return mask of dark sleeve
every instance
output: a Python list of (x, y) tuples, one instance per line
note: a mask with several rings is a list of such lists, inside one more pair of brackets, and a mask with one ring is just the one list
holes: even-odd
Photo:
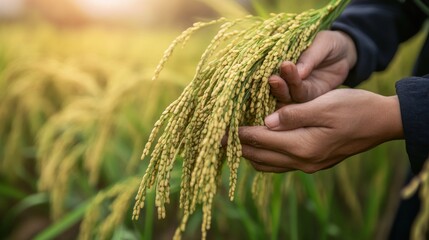
[(355, 43), (358, 57), (356, 65), (350, 72), (344, 84), (348, 86), (353, 87), (365, 80), (369, 78), (374, 71), (380, 71), (386, 68), (396, 53), (399, 44), (407, 40), (419, 31), (426, 17), (424, 13), (415, 5), (413, 1), (408, 0), (403, 3), (393, 0), (355, 0), (350, 3), (339, 18), (332, 24), (332, 30), (339, 30), (349, 34)]
[(402, 121), (407, 152), (410, 160), (412, 170), (415, 174), (419, 173), (422, 168), (425, 161), (429, 155), (429, 75), (422, 77), (413, 77), (402, 79), (396, 83), (396, 89), (400, 104), (401, 114)]

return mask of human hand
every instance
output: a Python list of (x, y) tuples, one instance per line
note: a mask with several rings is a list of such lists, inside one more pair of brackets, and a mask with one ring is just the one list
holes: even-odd
[(299, 170), (310, 173), (331, 167), (346, 158), (369, 149), (389, 140), (403, 138), (401, 115), (397, 96), (387, 97), (362, 90), (344, 89), (338, 89), (329, 92), (307, 103), (287, 105), (265, 118), (265, 126), (240, 127), (239, 132), (243, 157), (249, 160), (252, 165), (259, 171), (272, 172), (284, 172), (294, 170)]
[(296, 65), (287, 61), (282, 63), (280, 67), (280, 75), (274, 75), (270, 77), (269, 81), (271, 88), (271, 93), (278, 99), (278, 108), (292, 102), (304, 102), (309, 101), (331, 90), (336, 88), (343, 83), (348, 74), (349, 70), (355, 66), (357, 55), (354, 43), (350, 37), (344, 33), (339, 31), (320, 31), (310, 46), (300, 57)]

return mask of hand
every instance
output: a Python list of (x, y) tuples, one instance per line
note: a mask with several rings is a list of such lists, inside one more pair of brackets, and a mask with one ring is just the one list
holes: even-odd
[(285, 62), (281, 64), (280, 71), (280, 76), (274, 75), (270, 77), (269, 82), (271, 86), (271, 92), (278, 100), (278, 107), (293, 102), (304, 102), (309, 101), (331, 90), (336, 88), (343, 83), (348, 74), (349, 70), (355, 65), (357, 56), (354, 43), (348, 35), (339, 31), (320, 31), (310, 46), (300, 57), (296, 65), (291, 62)]
[(239, 136), (241, 141), (243, 157), (249, 160), (252, 165), (259, 171), (274, 172), (284, 172), (294, 170), (300, 170), (310, 173), (331, 167), (346, 158), (374, 147), (379, 144), (390, 140), (403, 138), (403, 132), (399, 104), (397, 96), (387, 97), (362, 90), (344, 89), (338, 89), (329, 92), (307, 103), (287, 105), (265, 118), (265, 126), (240, 127)]

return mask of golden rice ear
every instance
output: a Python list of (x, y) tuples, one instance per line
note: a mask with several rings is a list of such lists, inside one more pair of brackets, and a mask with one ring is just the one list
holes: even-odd
[[(121, 223), (126, 215), (129, 204), (135, 194), (140, 180), (134, 176), (116, 184), (110, 188), (101, 192), (99, 192), (89, 204), (82, 222), (80, 226), (79, 239), (86, 240), (93, 239), (95, 232), (98, 239), (109, 239), (110, 235), (117, 225)], [(102, 216), (101, 213), (103, 209), (103, 203), (109, 202), (111, 201), (109, 209), (111, 210), (107, 215), (107, 217)], [(101, 225), (97, 226), (101, 218), (103, 219)], [(99, 229), (98, 231), (94, 231), (94, 229)]]
[(182, 46), (186, 45), (186, 44), (193, 33), (202, 28), (222, 22), (226, 21), (225, 17), (219, 19), (208, 22), (200, 22), (196, 23), (191, 27), (186, 30), (175, 39), (166, 50), (161, 60), (156, 68), (154, 75), (152, 79), (152, 80), (156, 80), (157, 79), (165, 64), (168, 60), (172, 54), (177, 45), (181, 43), (184, 45)]
[(58, 61), (52, 60), (35, 63), (23, 63), (17, 67), (14, 62), (10, 64), (3, 71), (1, 75), (0, 83), (5, 91), (1, 93), (0, 100), (0, 138), (2, 142), (0, 153), (0, 172), (11, 179), (18, 177), (19, 173), (23, 171), (26, 159), (35, 157), (31, 156), (22, 149), (32, 149), (36, 144), (36, 139), (40, 130), (49, 118), (57, 113), (68, 104), (74, 101), (77, 97), (92, 96), (98, 95), (101, 91), (94, 78), (80, 69)]
[(420, 173), (412, 179), (408, 185), (402, 190), (401, 194), (403, 198), (409, 198), (418, 192), (419, 196), (421, 200), (421, 209), (415, 220), (413, 224), (411, 233), (412, 239), (421, 239), (421, 240), (425, 239), (429, 231), (428, 227), (429, 221), (429, 201), (426, 199), (429, 193), (429, 157), (425, 162), (425, 163)]
[[(238, 170), (241, 158), (241, 145), (238, 135), (238, 126), (249, 125), (263, 125), (263, 118), (275, 110), (275, 99), (270, 93), (268, 78), (277, 71), (279, 64), (285, 60), (296, 62), (301, 54), (310, 44), (318, 32), (330, 25), (349, 1), (333, 0), (326, 7), (316, 10), (309, 10), (299, 14), (273, 14), (267, 19), (249, 17), (233, 20), (220, 19), (205, 23), (198, 23), (181, 34), (167, 49), (156, 70), (153, 79), (157, 78), (165, 63), (178, 43), (186, 43), (193, 32), (202, 27), (218, 23), (224, 22), (216, 36), (212, 40), (203, 54), (198, 65), (193, 79), (178, 99), (169, 106), (155, 125), (148, 142), (143, 151), (143, 156), (150, 156), (151, 160), (141, 182), (134, 207), (133, 219), (137, 219), (140, 211), (144, 204), (146, 191), (155, 185), (155, 201), (159, 219), (166, 216), (165, 205), (169, 200), (171, 171), (178, 155), (183, 156), (180, 206), (184, 212), (182, 222), (175, 235), (175, 239), (180, 239), (180, 235), (184, 231), (188, 218), (198, 206), (202, 206), (203, 216), (201, 229), (202, 239), (206, 238), (211, 222), (212, 205), (217, 189), (223, 161), (227, 163), (230, 174), (230, 184), (229, 197), (233, 201), (237, 184)], [(270, 177), (266, 174), (256, 176), (254, 187), (261, 197), (255, 200), (262, 205), (268, 203)], [(224, 134), (228, 134), (227, 147), (218, 148)], [(259, 194), (264, 190), (268, 194)]]

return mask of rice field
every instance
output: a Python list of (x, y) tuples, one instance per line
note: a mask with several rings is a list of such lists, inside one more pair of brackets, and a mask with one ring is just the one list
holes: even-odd
[[(166, 107), (179, 96), (192, 78), (200, 56), (216, 32), (214, 28), (207, 28), (194, 35), (183, 49), (178, 48), (156, 81), (151, 81), (156, 66), (167, 46), (184, 29), (179, 27), (149, 28), (111, 28), (95, 26), (80, 28), (59, 28), (40, 20), (34, 21), (0, 22), (0, 237), (15, 239), (171, 239), (180, 221), (181, 213), (178, 208), (180, 195), (181, 159), (177, 160), (171, 175), (170, 203), (166, 205), (166, 218), (158, 221), (153, 190), (148, 192), (145, 206), (137, 222), (131, 219), (135, 196), (142, 176), (147, 168), (149, 160), (140, 161), (140, 156), (154, 124)], [(398, 202), (408, 163), (403, 142), (398, 141), (384, 144), (372, 150), (352, 157), (335, 167), (315, 174), (296, 172), (277, 174), (266, 185), (271, 187), (258, 205), (252, 197), (252, 178), (259, 176), (244, 160), (238, 169), (237, 192), (233, 202), (228, 199), (229, 174), (223, 174), (218, 192), (213, 201), (212, 226), (208, 233), (207, 239), (385, 239)], [(421, 34), (403, 45), (395, 60), (385, 72), (374, 74), (371, 80), (358, 87), (388, 95), (394, 93), (394, 81), (410, 74), (416, 54), (423, 39)], [(189, 220), (182, 239), (200, 239), (203, 212), (197, 209)], [(296, 7), (297, 3), (288, 6), (282, 0), (274, 5), (254, 4), (254, 14), (263, 15), (271, 11), (304, 10), (318, 5)], [(239, 16), (245, 11), (232, 4), (222, 9), (215, 9), (220, 15)]]

